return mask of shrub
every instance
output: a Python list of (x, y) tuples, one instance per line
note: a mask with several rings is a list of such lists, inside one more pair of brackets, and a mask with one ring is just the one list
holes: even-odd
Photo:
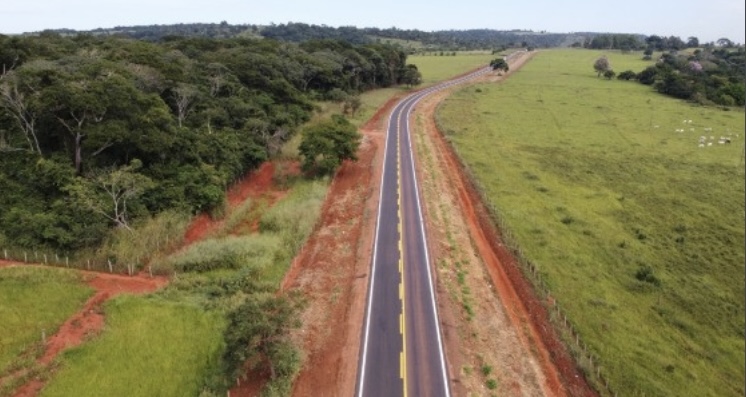
[(625, 80), (627, 81), (636, 79), (637, 75), (636, 73), (630, 70), (626, 70), (618, 75), (617, 79), (621, 80)]
[(230, 236), (219, 240), (211, 239), (196, 243), (190, 246), (184, 251), (168, 259), (167, 263), (175, 270), (185, 272), (191, 271), (202, 272), (218, 269), (235, 269), (249, 265), (260, 269), (270, 265), (273, 261), (274, 253), (280, 245), (280, 239), (275, 235), (252, 235), (241, 237)]
[(656, 286), (660, 286), (661, 282), (653, 273), (653, 269), (647, 265), (643, 265), (637, 270), (635, 274), (635, 278), (640, 281), (645, 282), (652, 284)]

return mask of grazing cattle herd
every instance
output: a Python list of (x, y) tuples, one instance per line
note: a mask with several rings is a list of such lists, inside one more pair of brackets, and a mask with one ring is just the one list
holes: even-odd
[[(703, 148), (712, 146), (715, 141), (715, 135), (701, 135), (698, 140), (698, 147)], [(718, 144), (730, 144), (735, 138), (739, 138), (739, 134), (733, 134), (729, 129), (726, 135), (721, 135), (717, 141)], [(712, 133), (713, 129), (710, 127), (706, 127), (701, 130), (707, 133)], [(686, 129), (682, 128), (678, 128), (674, 130), (677, 133), (684, 133)], [(687, 119), (683, 120), (683, 124), (691, 124), (693, 120)], [(689, 131), (693, 132), (697, 130), (694, 128), (689, 128)], [(660, 126), (656, 125), (655, 127), (657, 128)]]

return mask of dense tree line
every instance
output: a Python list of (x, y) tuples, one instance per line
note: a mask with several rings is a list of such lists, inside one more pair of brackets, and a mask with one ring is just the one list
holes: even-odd
[[(557, 33), (537, 32), (526, 30), (495, 30), (491, 29), (445, 30), (428, 32), (415, 29), (399, 29), (395, 27), (382, 29), (373, 27), (359, 28), (352, 26), (334, 27), (301, 23), (273, 24), (264, 26), (245, 24), (232, 25), (224, 22), (219, 24), (194, 23), (186, 24), (135, 26), (119, 26), (112, 28), (101, 28), (84, 32), (78, 32), (68, 29), (62, 29), (50, 31), (65, 36), (74, 36), (80, 34), (88, 34), (96, 36), (111, 36), (128, 37), (151, 41), (162, 41), (175, 37), (241, 38), (260, 37), (299, 43), (303, 41), (332, 39), (345, 41), (352, 44), (372, 44), (389, 39), (395, 39), (421, 42), (428, 51), (485, 50), (507, 47), (531, 47), (540, 48), (569, 46), (576, 42), (578, 46), (588, 46), (595, 37), (604, 35), (592, 32)], [(643, 40), (644, 36), (634, 35), (614, 35), (618, 36), (633, 36)], [(609, 48), (607, 45), (597, 48)]]
[(690, 100), (703, 104), (714, 104), (726, 106), (743, 106), (746, 102), (746, 59), (744, 47), (736, 49), (718, 48), (708, 48), (695, 51), (693, 55), (679, 55), (675, 53), (664, 53), (656, 65), (647, 68), (637, 75), (637, 79), (641, 83), (653, 86), (658, 92), (678, 98)]
[[(620, 73), (617, 78), (621, 80), (636, 80), (643, 84), (651, 86), (660, 93), (682, 99), (690, 100), (705, 105), (742, 106), (746, 105), (746, 52), (744, 48), (708, 47), (696, 50), (691, 54), (683, 54), (673, 51), (663, 53), (655, 64), (638, 73), (628, 70)], [(602, 55), (593, 65), (599, 77), (603, 75), (609, 79), (616, 75), (606, 57)], [(651, 52), (646, 50), (645, 57), (649, 57)]]
[(370, 43), (382, 39), (395, 39), (415, 41), (420, 41), (426, 48), (438, 50), (465, 50), (488, 49), (503, 47), (557, 47), (565, 44), (570, 34), (562, 33), (538, 33), (527, 31), (501, 31), (489, 29), (451, 30), (428, 32), (417, 30), (406, 30), (394, 28), (382, 29), (378, 28), (334, 27), (296, 23), (283, 24), (268, 26), (261, 29), (260, 34), (265, 37), (296, 42), (321, 38), (332, 38), (345, 40), (354, 43)]
[(43, 246), (70, 251), (98, 243), (111, 226), (127, 228), (136, 218), (174, 207), (191, 212), (220, 208), (226, 186), (273, 153), (312, 115), (313, 100), (401, 83), (407, 71), (405, 52), (389, 46), (372, 44), (358, 45), (332, 40), (306, 41), (300, 45), (272, 40), (166, 37), (160, 44), (126, 38), (85, 35), (66, 37), (48, 32), (35, 36), (0, 36), (0, 186), (0, 241), (20, 246)]
[(77, 31), (70, 29), (57, 29), (44, 31), (48, 33), (55, 33), (64, 36), (75, 36), (79, 34), (88, 34), (96, 36), (113, 36), (126, 37), (149, 41), (160, 41), (171, 36), (190, 37), (225, 38), (246, 37), (259, 37), (258, 33), (261, 27), (257, 25), (240, 24), (234, 25), (224, 22), (218, 23), (197, 23), (162, 25), (122, 26), (118, 26), (111, 28), (99, 28), (88, 31)]

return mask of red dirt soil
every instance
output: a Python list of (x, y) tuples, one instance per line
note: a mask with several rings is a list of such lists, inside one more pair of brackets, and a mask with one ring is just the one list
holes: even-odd
[[(97, 291), (85, 303), (81, 310), (66, 320), (57, 333), (48, 338), (43, 356), (37, 362), (42, 365), (50, 365), (56, 356), (65, 349), (79, 345), (99, 333), (103, 328), (105, 321), (101, 306), (109, 299), (121, 293), (136, 294), (150, 293), (166, 285), (169, 279), (163, 277), (152, 277), (142, 274), (133, 277), (121, 275), (84, 271), (80, 271), (84, 276), (84, 281)], [(282, 198), (287, 192), (275, 186), (274, 179), (278, 164), (271, 162), (265, 162), (256, 170), (250, 173), (232, 186), (227, 193), (228, 212), (248, 199), (265, 199), (269, 207)], [(224, 221), (212, 219), (208, 214), (201, 214), (192, 221), (185, 234), (184, 246), (205, 238), (220, 230)], [(230, 392), (232, 396), (252, 396), (258, 394), (268, 374), (251, 374), (249, 380)], [(41, 380), (33, 379), (15, 391), (14, 397), (33, 397), (45, 386)], [(300, 174), (299, 162), (281, 162), (282, 173), (287, 176)], [(0, 260), (0, 267), (23, 266), (37, 266)], [(250, 229), (256, 232), (256, 225), (250, 225)]]
[(453, 181), (459, 197), (462, 210), (468, 221), (473, 240), (484, 262), (507, 313), (516, 329), (521, 329), (523, 324), (528, 324), (528, 335), (518, 332), (523, 342), (535, 348), (546, 379), (545, 390), (548, 395), (567, 396), (592, 396), (597, 395), (589, 386), (549, 322), (549, 315), (545, 307), (536, 296), (531, 286), (524, 277), (513, 255), (503, 243), (476, 191), (468, 180), (453, 152), (440, 134), (439, 143), (448, 161), (449, 179)]
[[(278, 190), (274, 185), (274, 179), (277, 165), (273, 162), (265, 162), (258, 168), (241, 179), (231, 187), (227, 193), (227, 201), (229, 209), (236, 207), (248, 199), (266, 199), (270, 206), (284, 196), (285, 192)], [(184, 246), (187, 246), (195, 242), (206, 238), (219, 230), (223, 224), (223, 220), (215, 220), (207, 213), (201, 213), (192, 222), (185, 233)], [(300, 173), (300, 168), (298, 162), (283, 162), (284, 172), (288, 175), (296, 175)], [(256, 231), (256, 225), (251, 225), (250, 229)]]
[(399, 98), (393, 98), (374, 115), (361, 129), (363, 139), (356, 162), (345, 162), (335, 176), (323, 205), (320, 221), (307, 243), (294, 261), (282, 284), (283, 290), (298, 290), (307, 298), (308, 306), (302, 315), (303, 326), (294, 336), (305, 352), (304, 362), (293, 388), (293, 396), (349, 396), (354, 394), (356, 380), (361, 326), (365, 309), (365, 300), (375, 221), (387, 115)]
[[(450, 145), (438, 130), (434, 119), (436, 106), (422, 106), (426, 109), (427, 131), (435, 138), (439, 151), (439, 157), (447, 164), (443, 167), (448, 175), (442, 176), (452, 182), (452, 188), (457, 192), (461, 209), (465, 219), (468, 223), (473, 241), (490, 275), (492, 281), (511, 322), (529, 351), (535, 351), (545, 376), (544, 395), (567, 396), (597, 396), (596, 392), (592, 389), (557, 334), (551, 323), (548, 311), (522, 273), (514, 256), (503, 243), (500, 233), (495, 227), (478, 193), (467, 176), (458, 158)], [(511, 62), (511, 73), (519, 68), (525, 60), (519, 57), (517, 66)]]
[[(324, 204), (320, 223), (294, 262), (283, 283), (283, 289), (300, 290), (310, 304), (302, 316), (303, 328), (295, 335), (307, 356), (293, 388), (293, 396), (345, 396), (354, 395), (361, 328), (374, 229), (385, 132), (385, 118), (399, 98), (390, 100), (363, 128), (364, 139), (357, 163), (345, 163), (336, 175)], [(458, 195), (478, 250), (484, 261), (501, 300), (510, 315), (510, 319), (527, 351), (534, 351), (545, 377), (543, 389), (545, 395), (560, 396), (595, 396), (549, 322), (547, 310), (538, 299), (531, 286), (524, 278), (513, 256), (502, 243), (478, 195), (471, 185), (454, 154), (437, 130), (433, 121), (435, 106), (427, 106), (429, 129), (438, 135), (440, 152), (446, 153), (448, 174), (443, 177), (451, 180)], [(247, 396), (255, 394), (235, 394), (231, 396)]]
[[(56, 356), (63, 350), (77, 346), (99, 333), (103, 328), (105, 323), (102, 308), (103, 303), (109, 299), (119, 294), (143, 294), (155, 291), (167, 284), (168, 280), (163, 277), (150, 277), (143, 274), (134, 276), (128, 276), (84, 271), (80, 271), (86, 283), (96, 291), (85, 303), (81, 310), (66, 320), (57, 332), (47, 339), (44, 353), (36, 362), (43, 366), (50, 365)], [(28, 397), (35, 396), (44, 387), (44, 382), (38, 379), (33, 379), (15, 391), (13, 397)], [(0, 267), (27, 266), (39, 266), (0, 261)]]

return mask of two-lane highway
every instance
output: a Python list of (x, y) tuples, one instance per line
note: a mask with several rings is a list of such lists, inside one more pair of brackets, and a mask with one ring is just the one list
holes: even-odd
[(426, 238), (409, 130), (410, 113), (419, 100), (432, 93), (463, 82), (488, 72), (489, 67), (470, 74), (414, 93), (399, 102), (390, 115), (387, 132), (375, 239), (374, 243), (365, 320), (358, 373), (357, 396), (450, 396), (448, 377), (439, 324)]

